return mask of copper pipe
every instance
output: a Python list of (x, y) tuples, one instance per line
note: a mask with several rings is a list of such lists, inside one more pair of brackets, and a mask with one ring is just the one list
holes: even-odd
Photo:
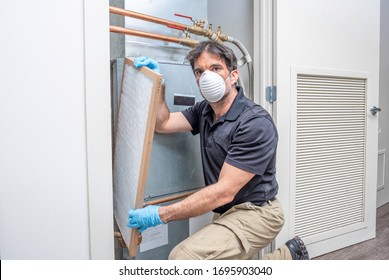
[(192, 26), (156, 17), (140, 13), (111, 6), (109, 8), (110, 13), (134, 18), (159, 24), (164, 25), (168, 27), (187, 31), (190, 33), (201, 36), (206, 37), (217, 42), (221, 43), (228, 40), (228, 36), (220, 33), (220, 30), (216, 33), (211, 30), (204, 29), (203, 27), (195, 24)]
[(199, 43), (198, 41), (187, 38), (178, 38), (152, 33), (146, 32), (115, 26), (110, 26), (110, 31), (116, 33), (141, 37), (146, 38), (154, 39), (164, 41), (170, 42), (187, 46), (192, 48)]
[(155, 39), (169, 42), (178, 43), (176, 44), (180, 43), (180, 40), (181, 39), (168, 36), (155, 34), (153, 33), (145, 32), (132, 29), (125, 28), (116, 26), (110, 26), (110, 31), (115, 33), (119, 33), (123, 34), (136, 36), (141, 37)]
[(110, 6), (109, 9), (110, 13), (113, 13), (119, 15), (126, 16), (138, 19), (155, 23), (168, 26), (168, 25), (173, 26), (179, 27), (185, 29), (186, 29), (186, 25), (176, 22), (159, 18), (144, 14), (119, 8)]
[[(127, 247), (123, 239), (123, 237), (121, 233), (117, 231), (115, 232), (114, 233), (114, 238), (118, 239), (119, 243), (123, 248), (127, 248)], [(138, 245), (141, 243), (142, 239), (142, 235), (140, 233), (137, 238), (138, 238), (137, 246)]]
[(182, 194), (174, 195), (167, 197), (159, 199), (154, 199), (156, 200), (149, 201), (143, 204), (143, 208), (144, 207), (151, 205), (160, 204), (167, 202), (169, 202), (171, 201), (180, 199), (185, 198), (191, 195), (197, 191), (192, 191), (190, 192), (184, 193)]
[(124, 241), (120, 232), (114, 232), (114, 238), (118, 239), (119, 243), (122, 248), (126, 248), (127, 247)]

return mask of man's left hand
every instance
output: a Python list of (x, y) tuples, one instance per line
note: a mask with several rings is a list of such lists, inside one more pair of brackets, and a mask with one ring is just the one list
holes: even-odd
[(152, 70), (157, 72), (157, 73), (161, 74), (161, 71), (158, 62), (150, 58), (146, 57), (136, 57), (134, 61), (134, 66), (135, 68), (139, 68), (144, 66)]

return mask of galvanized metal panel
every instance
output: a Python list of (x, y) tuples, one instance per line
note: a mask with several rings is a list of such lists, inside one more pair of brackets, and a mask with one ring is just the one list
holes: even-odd
[[(161, 134), (155, 133), (154, 138), (149, 169), (145, 191), (145, 201), (153, 199), (193, 190), (204, 186), (200, 149), (200, 144), (199, 135), (194, 136), (189, 132), (185, 133), (167, 134)], [(174, 104), (174, 94), (193, 96), (197, 102), (203, 99), (199, 91), (190, 66), (185, 64), (164, 63), (160, 62), (160, 67), (164, 77), (166, 86), (165, 93), (165, 100), (171, 112), (181, 111), (189, 107)]]

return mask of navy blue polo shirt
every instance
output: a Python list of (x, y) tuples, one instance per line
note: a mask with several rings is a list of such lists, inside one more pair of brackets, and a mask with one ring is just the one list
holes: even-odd
[(238, 94), (233, 102), (231, 107), (227, 113), (214, 122), (213, 119), (214, 114), (213, 110), (206, 100), (197, 103), (182, 112), (191, 125), (193, 135), (200, 133), (201, 152), (204, 178), (206, 185), (214, 184), (218, 181), (219, 175), (224, 162), (256, 175), (239, 191), (231, 202), (214, 210), (214, 212), (221, 213), (225, 212), (233, 206), (245, 202), (251, 202), (258, 205), (275, 197), (278, 191), (278, 184), (275, 177), (276, 173), (275, 165), (276, 161), (276, 153), (278, 138), (278, 133), (271, 117), (266, 110), (259, 105), (246, 98), (241, 87), (237, 87)]

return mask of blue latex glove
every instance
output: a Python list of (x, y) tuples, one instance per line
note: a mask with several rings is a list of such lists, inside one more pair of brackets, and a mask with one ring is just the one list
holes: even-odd
[(141, 209), (135, 209), (137, 210), (131, 209), (129, 212), (129, 221), (127, 225), (128, 227), (133, 228), (138, 228), (138, 232), (140, 233), (150, 227), (153, 227), (163, 223), (158, 213), (158, 210), (160, 206), (150, 205), (146, 207)]
[(143, 66), (145, 66), (152, 70), (153, 70), (161, 74), (161, 71), (157, 62), (147, 57), (137, 57), (139, 58), (135, 58), (134, 62), (134, 66), (135, 68), (139, 68)]

